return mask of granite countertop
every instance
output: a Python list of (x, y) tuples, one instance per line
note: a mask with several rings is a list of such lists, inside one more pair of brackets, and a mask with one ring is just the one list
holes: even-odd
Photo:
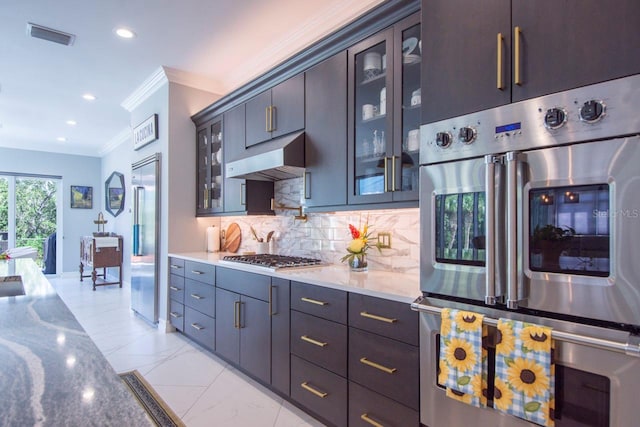
[(407, 274), (388, 271), (370, 270), (366, 272), (351, 272), (346, 264), (334, 265), (295, 269), (282, 269), (273, 271), (245, 264), (224, 262), (220, 260), (228, 253), (190, 252), (186, 253), (171, 253), (169, 256), (231, 268), (312, 284), (383, 298), (400, 302), (412, 303), (421, 294), (419, 282), (419, 276), (415, 274)]
[(33, 260), (29, 259), (0, 260), (0, 276), (15, 275), (22, 276), (26, 295), (0, 298), (0, 425), (27, 426), (94, 425), (98, 426), (144, 425), (154, 425), (148, 416), (41, 272)]

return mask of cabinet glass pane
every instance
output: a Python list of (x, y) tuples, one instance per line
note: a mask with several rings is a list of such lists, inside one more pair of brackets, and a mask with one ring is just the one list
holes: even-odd
[(210, 166), (210, 180), (209, 184), (210, 192), (209, 208), (212, 209), (220, 208), (222, 205), (222, 182), (223, 184), (222, 175), (222, 121), (217, 121), (211, 125), (211, 143)]
[(401, 79), (402, 79), (402, 106), (401, 110), (402, 118), (402, 150), (401, 165), (402, 169), (401, 186), (401, 191), (417, 191), (418, 187), (419, 146), (420, 136), (421, 98), (420, 78), (421, 58), (420, 26), (419, 24), (402, 31), (402, 51), (403, 55)]
[(359, 195), (385, 193), (385, 173), (386, 139), (391, 137), (387, 124), (386, 116), (388, 107), (386, 95), (387, 73), (386, 67), (387, 59), (385, 42), (383, 42), (355, 55), (355, 160), (355, 193)]
[(198, 209), (208, 209), (208, 199), (209, 187), (207, 174), (210, 160), (209, 155), (209, 138), (207, 134), (207, 130), (203, 129), (198, 132), (198, 154), (197, 156), (198, 160), (197, 183), (197, 205)]

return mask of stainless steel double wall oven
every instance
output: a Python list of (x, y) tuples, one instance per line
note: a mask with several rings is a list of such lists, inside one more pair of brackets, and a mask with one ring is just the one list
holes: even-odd
[(430, 427), (461, 425), (524, 426), (530, 423), (489, 409), (479, 409), (448, 399), (437, 381), (439, 316), (442, 307), (461, 308), (484, 313), (490, 326), (500, 317), (527, 321), (553, 327), (556, 344), (556, 426), (634, 426), (640, 373), (640, 192), (640, 76), (633, 76), (551, 95), (422, 126), (420, 155), (421, 287), (423, 294), (412, 306), (421, 312), (421, 422)]

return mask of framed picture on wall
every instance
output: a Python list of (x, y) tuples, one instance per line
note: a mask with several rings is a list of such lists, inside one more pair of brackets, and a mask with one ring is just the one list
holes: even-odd
[(88, 186), (81, 186), (71, 185), (71, 208), (88, 209), (92, 209), (93, 202), (92, 187)]

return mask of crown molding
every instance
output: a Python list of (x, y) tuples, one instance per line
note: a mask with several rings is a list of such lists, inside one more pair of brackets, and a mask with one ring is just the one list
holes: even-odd
[[(322, 14), (314, 15), (293, 31), (287, 32), (287, 36), (282, 38), (268, 48), (263, 50), (257, 55), (253, 56), (252, 60), (244, 64), (241, 70), (229, 74), (230, 79), (223, 82), (226, 89), (218, 93), (225, 93), (234, 88), (238, 87), (263, 73), (284, 60), (346, 25), (355, 19), (384, 2), (386, 0), (371, 0), (364, 6), (360, 0), (344, 0), (339, 2)], [(316, 34), (314, 38), (308, 38), (308, 34)], [(344, 16), (347, 10), (351, 11), (350, 15)]]
[(153, 72), (150, 76), (121, 103), (122, 107), (131, 112), (159, 89), (168, 82), (175, 83), (212, 93), (221, 93), (221, 87), (219, 83), (203, 76), (164, 66), (160, 66), (157, 70)]
[(136, 89), (121, 103), (122, 107), (131, 112), (161, 87), (169, 81), (162, 66), (155, 71)]
[(101, 157), (109, 153), (125, 142), (127, 143), (131, 141), (131, 127), (126, 127), (117, 134), (103, 145), (97, 154)]

